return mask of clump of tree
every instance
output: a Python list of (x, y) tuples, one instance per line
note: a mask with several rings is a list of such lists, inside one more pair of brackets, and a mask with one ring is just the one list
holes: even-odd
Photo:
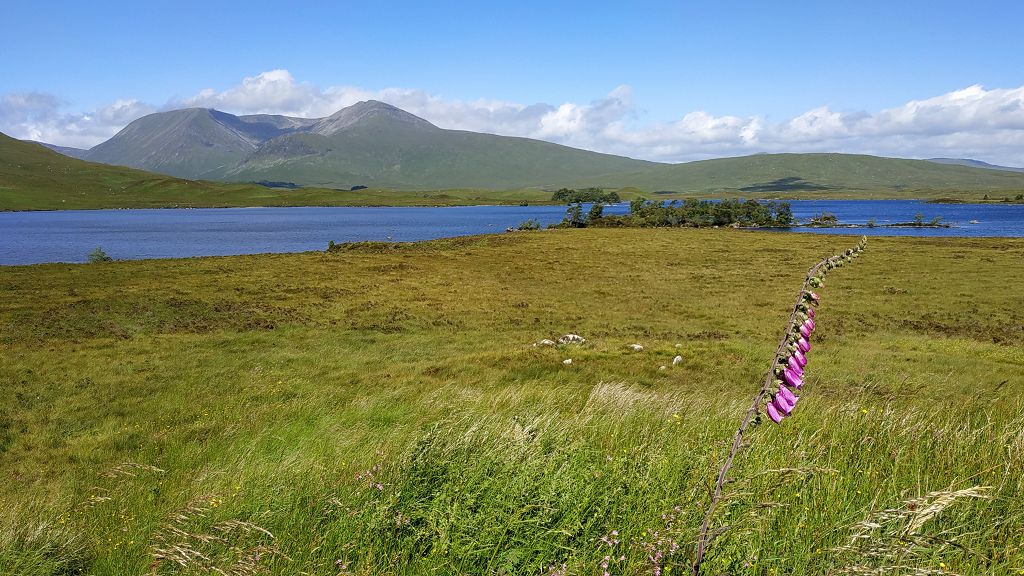
[(807, 225), (811, 227), (834, 227), (838, 225), (838, 219), (834, 214), (827, 212), (821, 212), (821, 213), (810, 218)]
[(592, 187), (579, 190), (563, 188), (555, 192), (552, 197), (553, 201), (569, 204), (580, 203), (599, 203), (603, 204), (618, 203), (621, 199), (617, 192), (613, 191), (607, 192), (600, 188), (594, 188)]
[(565, 217), (558, 227), (698, 227), (725, 226), (752, 227), (790, 227), (796, 223), (789, 202), (761, 202), (754, 200), (728, 200), (716, 201), (689, 199), (684, 201), (658, 202), (639, 199), (630, 202), (630, 212), (626, 215), (604, 215), (602, 204), (593, 204), (587, 212), (580, 202), (570, 206)]

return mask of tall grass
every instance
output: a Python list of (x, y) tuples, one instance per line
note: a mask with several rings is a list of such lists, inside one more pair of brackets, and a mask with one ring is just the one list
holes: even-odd
[[(845, 238), (707, 231), (581, 230), (298, 255), (116, 263), (101, 267), (56, 265), (0, 269), (0, 384), (10, 401), (0, 408), (0, 573), (29, 574), (298, 574), (648, 574), (686, 571), (710, 488), (751, 389), (772, 354), (774, 334), (800, 272), (779, 267), (780, 256), (809, 262), (845, 246)], [(1022, 241), (872, 239), (872, 255), (830, 276), (799, 416), (778, 427), (760, 426), (732, 470), (720, 517), (731, 529), (719, 536), (705, 565), (708, 574), (954, 573), (1011, 575), (1024, 568), (1024, 382)], [(532, 347), (532, 343), (569, 332), (584, 334), (584, 346)], [(679, 353), (684, 362), (662, 370)]]

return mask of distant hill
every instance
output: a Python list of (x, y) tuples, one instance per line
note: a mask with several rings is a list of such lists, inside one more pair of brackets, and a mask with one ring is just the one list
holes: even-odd
[(64, 209), (110, 207), (153, 207), (238, 205), (239, 197), (249, 201), (244, 205), (260, 205), (260, 198), (275, 194), (262, 186), (187, 180), (145, 172), (140, 170), (79, 160), (56, 152), (41, 144), (22, 141), (0, 134), (0, 210)]
[(943, 164), (957, 165), (980, 168), (1016, 172), (1024, 172), (1024, 168), (1010, 167), (995, 165), (985, 162), (977, 160), (969, 159), (943, 158), (932, 158), (927, 161)]
[(28, 140), (24, 140), (27, 142), (41, 145), (54, 151), (69, 157), (83, 159), (88, 152), (88, 149), (83, 149), (57, 145), (43, 142)]
[(887, 158), (874, 156), (831, 153), (807, 153), (803, 154), (766, 154), (698, 161), (680, 164), (661, 164), (649, 169), (587, 180), (584, 184), (612, 187), (633, 186), (648, 190), (701, 194), (739, 193), (760, 197), (852, 197), (872, 195), (882, 195), (893, 198), (921, 196), (934, 196), (933, 191), (965, 192), (1024, 191), (1024, 174), (954, 165), (938, 164), (930, 161)]

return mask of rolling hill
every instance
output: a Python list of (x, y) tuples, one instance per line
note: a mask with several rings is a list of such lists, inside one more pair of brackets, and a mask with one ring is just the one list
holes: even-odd
[(945, 165), (923, 160), (910, 160), (861, 155), (830, 153), (805, 153), (801, 154), (762, 154), (740, 157), (715, 159), (678, 164), (660, 164), (648, 169), (586, 180), (582, 184), (608, 187), (633, 186), (652, 191), (667, 191), (703, 195), (729, 193), (757, 197), (933, 197), (944, 194), (970, 195), (1006, 191), (1024, 191), (1024, 174), (955, 165)]
[(21, 141), (0, 133), (0, 210), (26, 210), (133, 207), (195, 207), (237, 205), (259, 205), (263, 202), (273, 202), (281, 193), (251, 184), (233, 184), (181, 179), (128, 168), (78, 160), (58, 153), (40, 144)]
[(981, 161), (972, 159), (952, 158), (931, 158), (927, 161), (943, 164), (959, 165), (980, 168), (1016, 172), (1024, 172), (1024, 168), (1016, 167), (1011, 167), (996, 165)]
[(0, 211), (124, 208), (295, 206), (376, 206), (512, 204), (550, 202), (551, 194), (540, 190), (481, 191), (468, 189), (421, 192), (398, 192), (391, 190), (372, 189), (352, 191), (319, 188), (279, 189), (244, 183), (229, 183), (182, 179), (128, 168), (78, 160), (57, 153), (41, 144), (17, 140), (0, 133)]

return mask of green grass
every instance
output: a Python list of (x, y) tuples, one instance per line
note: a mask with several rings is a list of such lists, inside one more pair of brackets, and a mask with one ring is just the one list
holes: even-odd
[[(648, 574), (648, 548), (680, 545), (671, 574), (684, 571), (713, 475), (768, 363), (804, 272), (812, 262), (854, 243), (856, 238), (716, 230), (584, 230), (508, 234), (403, 245), (363, 244), (321, 253), (0, 268), (0, 477), (0, 574), (207, 574), (214, 569), (281, 574), (543, 574), (565, 563), (570, 574), (595, 574), (607, 554), (612, 574)], [(707, 573), (832, 574), (857, 563), (890, 564), (847, 549), (855, 524), (886, 508), (911, 516), (928, 507), (906, 501), (934, 492), (983, 486), (985, 498), (957, 497), (913, 536), (922, 544), (899, 561), (910, 567), (967, 574), (1015, 574), (1024, 568), (1024, 265), (1024, 239), (871, 238), (864, 256), (827, 277), (802, 404), (784, 425), (755, 427), (751, 446), (737, 462), (718, 521), (732, 527), (714, 547)], [(534, 347), (531, 343), (571, 331), (589, 339), (584, 346)], [(866, 542), (892, 548), (901, 528), (884, 524)], [(177, 565), (167, 551), (174, 545), (203, 554)], [(621, 542), (611, 547), (600, 540), (614, 531)]]

